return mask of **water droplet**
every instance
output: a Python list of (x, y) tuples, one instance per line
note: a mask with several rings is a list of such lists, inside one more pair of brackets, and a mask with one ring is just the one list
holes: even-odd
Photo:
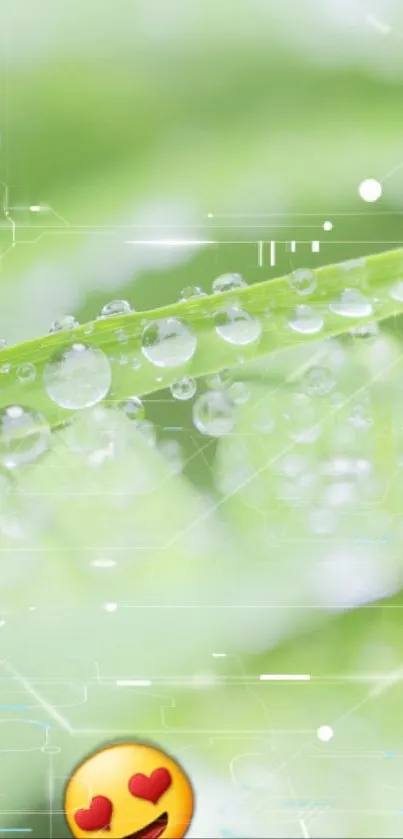
[(3, 348), (4, 350), (7, 346), (7, 342), (4, 338), (0, 339), (0, 352)]
[(115, 335), (119, 343), (123, 344), (127, 343), (129, 339), (127, 334), (124, 329), (121, 328), (115, 331)]
[(356, 289), (345, 289), (341, 295), (340, 299), (330, 304), (329, 308), (332, 312), (341, 316), (354, 318), (361, 317), (366, 317), (373, 314), (373, 308), (370, 302), (360, 290)]
[(183, 469), (183, 456), (182, 449), (178, 441), (174, 440), (166, 440), (160, 443), (159, 448), (160, 452), (166, 460), (171, 474), (180, 474)]
[(207, 296), (205, 292), (201, 288), (197, 286), (186, 286), (180, 293), (179, 301), (182, 302), (193, 299), (195, 299)]
[(61, 407), (70, 410), (77, 410), (90, 407), (103, 399), (108, 393), (111, 383), (111, 367), (106, 355), (99, 349), (80, 344), (73, 344), (72, 346), (57, 353), (53, 357), (46, 365), (44, 369), (44, 383), (46, 392), (50, 399)]
[(317, 279), (315, 273), (309, 269), (297, 269), (286, 279), (291, 289), (300, 295), (305, 296), (309, 295), (314, 292), (317, 286)]
[(259, 339), (262, 332), (262, 325), (260, 321), (237, 307), (228, 307), (227, 309), (218, 311), (215, 316), (215, 324), (217, 333), (221, 338), (229, 343), (237, 345), (244, 345), (249, 344)]
[(125, 414), (130, 420), (134, 420), (138, 422), (144, 420), (145, 416), (145, 408), (141, 399), (135, 396), (133, 396), (120, 403), (119, 407)]
[(28, 364), (21, 365), (17, 368), (16, 373), (17, 377), (21, 383), (28, 383), (34, 380), (36, 375), (36, 370), (34, 364), (26, 363)]
[(221, 392), (209, 391), (198, 398), (194, 404), (193, 409), (193, 421), (196, 428), (204, 435), (215, 437), (219, 437), (229, 433), (233, 428), (235, 420), (235, 408), (233, 403)]
[(238, 405), (245, 404), (248, 400), (250, 396), (249, 390), (244, 382), (234, 382), (228, 389), (226, 393), (228, 397), (234, 404)]
[(182, 365), (191, 360), (195, 353), (197, 344), (196, 337), (185, 323), (175, 318), (167, 318), (151, 323), (145, 327), (142, 337), (142, 351), (147, 360), (158, 367), (174, 367)]
[(316, 334), (322, 330), (324, 323), (322, 316), (311, 307), (304, 305), (296, 307), (296, 311), (294, 316), (288, 320), (288, 324), (292, 330), (301, 334)]
[(194, 379), (190, 377), (183, 377), (171, 386), (170, 390), (172, 395), (175, 399), (182, 400), (188, 400), (192, 398), (196, 392), (197, 387)]
[(218, 391), (225, 390), (229, 387), (233, 380), (233, 375), (229, 369), (225, 369), (206, 377), (206, 384), (209, 389), (214, 391)]
[(307, 371), (303, 378), (303, 385), (306, 393), (311, 396), (322, 396), (326, 395), (332, 391), (336, 384), (330, 370), (324, 367), (318, 367), (313, 367)]
[(99, 405), (94, 408), (85, 409), (75, 416), (71, 425), (61, 432), (67, 448), (75, 454), (81, 456), (92, 466), (98, 467), (107, 460), (114, 458), (116, 454), (125, 450), (126, 441), (125, 430), (122, 425), (123, 418), (115, 410), (107, 409)]
[(368, 405), (364, 403), (357, 403), (353, 407), (349, 417), (349, 423), (354, 426), (352, 427), (359, 428), (364, 430), (368, 430), (374, 423), (373, 417), (371, 416), (370, 409)]
[(350, 330), (350, 335), (355, 338), (368, 339), (375, 338), (379, 336), (379, 328), (377, 322), (368, 322), (355, 327)]
[(132, 308), (128, 302), (124, 300), (113, 300), (106, 304), (102, 309), (98, 319), (104, 319), (110, 317), (115, 317), (129, 314), (133, 311)]
[(247, 286), (247, 284), (239, 273), (227, 273), (222, 275), (221, 275), (213, 281), (212, 288), (213, 293), (223, 293), (231, 291), (237, 291)]
[(312, 444), (319, 438), (321, 431), (320, 425), (318, 423), (316, 411), (310, 398), (306, 395), (302, 393), (293, 393), (287, 399), (287, 405), (283, 413), (283, 416), (287, 423), (289, 436), (294, 441), (301, 444)]
[(131, 367), (136, 370), (139, 370), (141, 367), (141, 362), (139, 358), (135, 357), (132, 361), (131, 363)]
[(400, 302), (403, 302), (403, 280), (399, 280), (394, 284), (390, 290), (389, 295), (391, 298)]
[(48, 450), (51, 440), (51, 434), (49, 425), (44, 417), (38, 412), (16, 405), (0, 410), (0, 462), (6, 469), (12, 469), (34, 461)]
[(11, 364), (9, 363), (5, 363), (7, 364), (3, 364), (0, 368), (0, 372), (2, 375), (6, 375), (10, 373), (11, 369)]
[(94, 332), (95, 324), (94, 322), (91, 322), (87, 324), (84, 329), (84, 334), (86, 335), (90, 335)]
[(150, 447), (155, 447), (157, 439), (157, 435), (155, 426), (149, 420), (143, 420), (136, 423), (136, 429), (143, 435), (147, 442)]
[(50, 329), (50, 333), (53, 333), (61, 331), (67, 331), (72, 330), (78, 327), (79, 323), (73, 315), (67, 315), (53, 321)]

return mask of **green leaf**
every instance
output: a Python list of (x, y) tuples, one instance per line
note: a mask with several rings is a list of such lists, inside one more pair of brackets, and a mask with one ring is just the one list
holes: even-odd
[[(217, 295), (193, 299), (150, 311), (140, 312), (99, 320), (67, 332), (63, 331), (5, 349), (1, 353), (0, 405), (23, 404), (43, 412), (52, 427), (57, 427), (72, 415), (71, 411), (54, 404), (49, 398), (42, 383), (43, 370), (54, 355), (77, 343), (101, 350), (110, 358), (112, 367), (112, 385), (105, 402), (114, 403), (129, 396), (150, 394), (170, 385), (183, 375), (197, 377), (266, 357), (288, 348), (299, 348), (329, 337), (341, 335), (366, 322), (383, 321), (403, 312), (403, 293), (391, 294), (391, 290), (403, 275), (403, 248), (357, 260), (323, 267), (312, 272), (312, 288), (296, 290), (295, 274)], [(175, 367), (154, 366), (142, 353), (141, 338), (146, 325), (166, 318), (176, 318), (187, 324), (197, 341), (196, 351), (189, 362)], [(215, 328), (215, 316), (222, 310), (238, 308), (261, 323), (259, 338), (246, 344), (222, 339)], [(359, 303), (344, 303), (344, 315), (332, 305), (351, 293), (360, 295)], [(19, 368), (28, 363), (35, 367), (35, 379), (20, 381)]]

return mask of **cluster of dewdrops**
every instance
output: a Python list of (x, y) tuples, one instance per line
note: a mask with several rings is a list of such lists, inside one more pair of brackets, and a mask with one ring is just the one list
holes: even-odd
[[(212, 437), (219, 437), (231, 433), (235, 425), (237, 408), (249, 399), (248, 389), (244, 382), (234, 380), (227, 369), (206, 378), (207, 390), (198, 394), (198, 384), (192, 376), (184, 374), (197, 352), (198, 338), (191, 325), (177, 316), (142, 322), (138, 351), (131, 360), (124, 347), (130, 340), (122, 327), (116, 328), (116, 339), (123, 349), (118, 363), (131, 365), (134, 371), (141, 369), (141, 358), (157, 372), (156, 382), (162, 381), (161, 373), (168, 373), (171, 381), (175, 368), (181, 372), (170, 388), (172, 396), (179, 401), (193, 400), (192, 412), (193, 424), (199, 433)], [(112, 358), (99, 348), (72, 340), (71, 333), (79, 324), (72, 315), (52, 323), (50, 331), (66, 333), (66, 344), (46, 364), (43, 371), (43, 384), (47, 397), (60, 408), (72, 413), (94, 407), (108, 396), (112, 382)], [(270, 328), (271, 312), (267, 308), (258, 316), (248, 311), (239, 293), (248, 285), (239, 273), (227, 273), (213, 280), (212, 291), (218, 298), (225, 292), (231, 292), (233, 297), (226, 295), (225, 304), (218, 303), (211, 316), (213, 330), (218, 340), (234, 349), (234, 364), (243, 362), (245, 348), (258, 344), (265, 328)], [(10, 470), (35, 460), (50, 447), (51, 431), (46, 418), (38, 412), (22, 405), (12, 404), (0, 412), (0, 465)], [(318, 287), (316, 271), (299, 268), (288, 277), (288, 285), (295, 294), (295, 308), (286, 314), (284, 327), (301, 338), (320, 334), (324, 327), (325, 313), (323, 305), (309, 306), (309, 298)], [(332, 316), (369, 319), (373, 312), (373, 303), (357, 288), (346, 288), (326, 307)], [(147, 434), (152, 436), (150, 424), (145, 421), (143, 404), (139, 396), (129, 396), (117, 406)], [(115, 300), (106, 304), (97, 318), (103, 321), (130, 314), (134, 311), (127, 301)], [(22, 386), (36, 379), (35, 365), (26, 362), (15, 370), (16, 376)], [(180, 301), (196, 300), (208, 296), (199, 287), (187, 287), (180, 293)], [(399, 283), (391, 290), (391, 298), (403, 299), (403, 283)], [(90, 335), (94, 330), (94, 322), (85, 327), (84, 334)], [(2, 365), (0, 372), (9, 373), (9, 365)], [(345, 263), (346, 280), (348, 269), (355, 266)]]

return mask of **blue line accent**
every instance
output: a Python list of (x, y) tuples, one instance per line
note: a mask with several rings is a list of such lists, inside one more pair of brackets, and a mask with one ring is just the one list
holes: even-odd
[(0, 705), (0, 710), (30, 710), (30, 706), (22, 705)]

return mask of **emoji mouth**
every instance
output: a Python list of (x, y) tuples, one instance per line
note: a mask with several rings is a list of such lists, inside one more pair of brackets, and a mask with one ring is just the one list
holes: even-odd
[(164, 832), (168, 824), (168, 815), (165, 811), (163, 814), (143, 828), (124, 837), (121, 839), (159, 839)]

